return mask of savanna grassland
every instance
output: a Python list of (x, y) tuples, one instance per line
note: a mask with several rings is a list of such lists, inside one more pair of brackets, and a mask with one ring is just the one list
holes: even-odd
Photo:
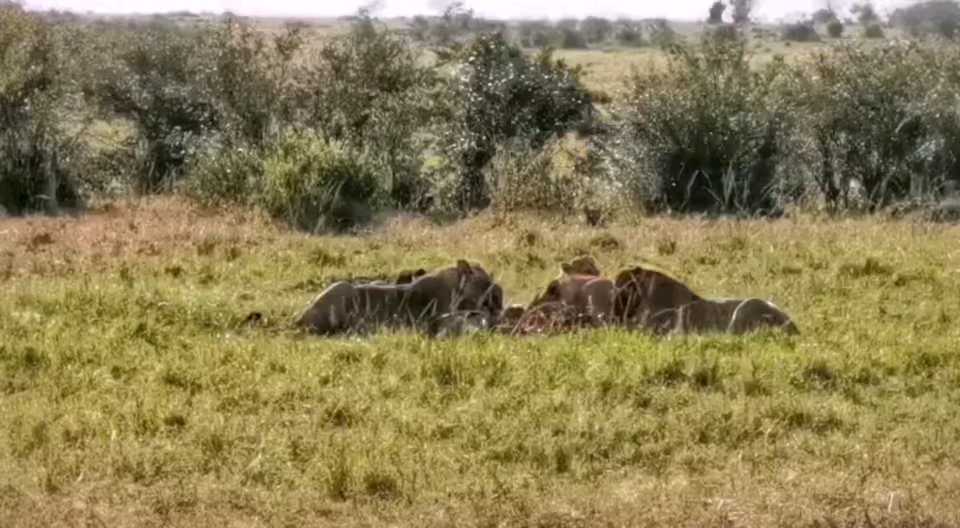
[[(0, 5), (0, 527), (125, 526), (960, 526), (960, 228), (956, 222), (960, 176), (960, 47), (936, 17), (909, 32), (893, 22), (843, 22), (841, 38), (825, 36), (829, 21), (784, 27), (619, 20), (593, 41), (588, 20), (498, 25), (454, 4), (441, 17), (383, 22), (364, 11), (349, 21), (270, 21), (190, 14), (110, 20)], [(391, 277), (400, 269), (437, 268), (464, 257), (492, 271), (510, 303), (528, 303), (560, 270), (561, 261), (591, 253), (609, 276), (631, 263), (653, 262), (708, 296), (769, 298), (792, 316), (802, 333), (662, 338), (613, 329), (524, 338), (487, 334), (441, 340), (399, 330), (360, 337), (319, 338), (296, 332), (290, 322), (318, 292), (337, 279)]]
[[(627, 217), (604, 229), (542, 216), (485, 214), (441, 227), (414, 216), (391, 217), (354, 236), (305, 236), (250, 213), (210, 212), (173, 197), (119, 203), (78, 217), (7, 219), (0, 224), (0, 399), (0, 525), (7, 526), (515, 526), (685, 525), (694, 526), (948, 526), (960, 523), (960, 404), (958, 228), (920, 223), (799, 217), (766, 222)], [(438, 267), (462, 255), (485, 264), (504, 286), (508, 302), (525, 302), (557, 272), (559, 262), (582, 252), (593, 253), (606, 271), (643, 259), (665, 266), (708, 296), (758, 296), (773, 299), (797, 320), (802, 336), (654, 338), (618, 331), (590, 331), (548, 338), (471, 337), (438, 341), (403, 332), (360, 339), (307, 338), (288, 329), (289, 319), (324, 285), (337, 278), (386, 274), (404, 266)], [(266, 325), (248, 328), (242, 320), (253, 309), (266, 313)]]

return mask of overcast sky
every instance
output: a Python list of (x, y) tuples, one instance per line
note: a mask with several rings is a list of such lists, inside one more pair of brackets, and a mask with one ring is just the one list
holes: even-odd
[[(350, 14), (371, 0), (25, 0), (29, 7), (42, 9), (51, 8), (81, 12), (91, 11), (101, 13), (149, 13), (182, 10), (197, 12), (218, 12), (229, 11), (242, 15), (275, 15), (330, 16)], [(582, 17), (588, 15), (650, 17), (691, 20), (703, 19), (711, 0), (466, 0), (466, 4), (480, 15), (497, 18), (535, 17), (540, 18)], [(757, 0), (757, 14), (764, 19), (773, 20), (810, 12), (824, 6), (827, 0)], [(438, 5), (446, 4), (446, 0), (379, 0), (380, 8), (376, 12), (381, 16), (389, 16), (436, 13)], [(910, 3), (910, 0), (875, 0), (874, 3), (882, 13), (895, 6)], [(834, 4), (849, 4), (852, 0), (833, 0)]]

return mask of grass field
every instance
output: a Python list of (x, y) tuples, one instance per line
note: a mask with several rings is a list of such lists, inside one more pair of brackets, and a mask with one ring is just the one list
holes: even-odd
[[(550, 218), (485, 215), (442, 227), (416, 217), (391, 217), (360, 237), (309, 237), (285, 231), (252, 214), (200, 211), (176, 199), (156, 199), (104, 208), (78, 218), (30, 218), (0, 220), (0, 497), (0, 526), (635, 526), (948, 526), (960, 524), (960, 325), (960, 228), (873, 219), (823, 220), (812, 217), (751, 222), (626, 218), (603, 230)], [(661, 340), (615, 331), (595, 331), (550, 338), (475, 337), (437, 342), (403, 333), (356, 340), (304, 337), (286, 328), (290, 317), (334, 278), (387, 273), (406, 266), (438, 267), (464, 255), (494, 271), (510, 302), (525, 302), (557, 272), (559, 261), (590, 251), (608, 272), (643, 258), (672, 270), (706, 295), (769, 297), (795, 317), (802, 336), (705, 337)], [(240, 323), (251, 309), (267, 313), (267, 326), (249, 329)]]

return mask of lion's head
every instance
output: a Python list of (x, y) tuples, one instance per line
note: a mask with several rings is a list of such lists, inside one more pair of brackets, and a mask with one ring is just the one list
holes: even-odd
[(614, 304), (614, 315), (619, 320), (625, 321), (643, 318), (667, 309), (677, 308), (683, 305), (703, 299), (687, 286), (678, 280), (662, 272), (640, 266), (635, 266), (618, 272), (614, 282), (616, 290)]
[(594, 276), (598, 277), (602, 275), (601, 271), (594, 258), (589, 255), (584, 255), (575, 258), (569, 262), (561, 264), (562, 273), (566, 275), (577, 275)]

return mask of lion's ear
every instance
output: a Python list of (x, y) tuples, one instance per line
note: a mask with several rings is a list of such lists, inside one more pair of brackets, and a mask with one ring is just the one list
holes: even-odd
[(473, 270), (469, 262), (463, 259), (459, 259), (456, 264), (458, 272), (462, 275), (468, 275), (472, 274)]
[(572, 266), (568, 263), (564, 262), (565, 263), (561, 263), (561, 269), (564, 274), (568, 274), (568, 275), (572, 274), (573, 270)]

